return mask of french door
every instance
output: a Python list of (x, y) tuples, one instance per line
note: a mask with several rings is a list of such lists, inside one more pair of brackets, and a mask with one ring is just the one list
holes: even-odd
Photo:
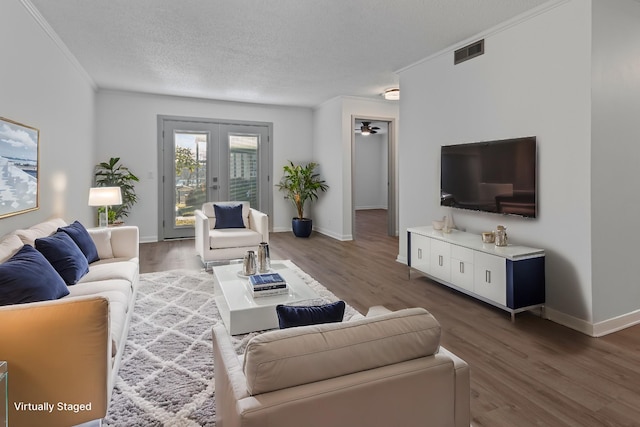
[(226, 123), (205, 120), (159, 117), (161, 152), (161, 176), (159, 232), (159, 240), (194, 237), (195, 210), (200, 209), (203, 203), (215, 201), (249, 201), (251, 207), (266, 213), (271, 217), (271, 168), (270, 125), (265, 123), (248, 123), (244, 122)]

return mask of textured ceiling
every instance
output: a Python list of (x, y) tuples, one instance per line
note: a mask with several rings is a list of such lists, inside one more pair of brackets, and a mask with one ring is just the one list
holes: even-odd
[(236, 101), (298, 106), (315, 106), (338, 95), (377, 97), (386, 89), (399, 83), (395, 71), (546, 2), (544, 0), (214, 0), (29, 0), (101, 89), (112, 89)]

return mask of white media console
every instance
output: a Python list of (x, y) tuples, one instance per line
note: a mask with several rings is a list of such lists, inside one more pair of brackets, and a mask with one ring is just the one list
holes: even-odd
[(516, 313), (541, 307), (545, 304), (545, 257), (544, 250), (515, 245), (499, 247), (491, 243), (483, 243), (480, 235), (454, 230), (450, 234), (435, 230), (430, 226), (408, 228), (408, 257), (409, 275), (412, 268), (445, 285), (509, 312), (513, 321)]

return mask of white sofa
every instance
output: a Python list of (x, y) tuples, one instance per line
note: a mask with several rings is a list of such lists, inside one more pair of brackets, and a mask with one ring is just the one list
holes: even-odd
[(368, 313), (366, 317), (348, 321), (270, 331), (252, 338), (247, 345), (244, 355), (239, 357), (235, 352), (225, 327), (217, 324), (213, 329), (215, 380), (216, 427), (288, 427), (355, 426), (378, 427), (399, 426), (468, 427), (470, 423), (470, 384), (469, 367), (464, 361), (440, 346), (440, 326), (436, 319), (421, 307), (390, 312), (381, 306)]
[[(248, 250), (257, 251), (258, 245), (262, 242), (269, 243), (268, 216), (264, 213), (250, 207), (249, 202), (208, 202), (203, 204), (202, 210), (195, 210), (195, 240), (196, 252), (205, 266), (215, 261), (242, 258)], [(245, 228), (215, 229), (216, 220), (214, 204), (242, 204), (242, 217)]]
[[(135, 301), (139, 278), (139, 231), (135, 225), (109, 228), (87, 230), (97, 247), (100, 260), (90, 264), (88, 273), (77, 283), (68, 287), (70, 294), (56, 300), (0, 306), (0, 359), (8, 362), (9, 384), (9, 421), (11, 426), (70, 426), (104, 418), (106, 414), (115, 380), (121, 361)], [(5, 261), (24, 244), (33, 245), (35, 239), (53, 234), (58, 228), (67, 225), (62, 219), (54, 219), (23, 230), (17, 230), (0, 239), (0, 262)], [(51, 412), (44, 410), (21, 410), (14, 405), (21, 402), (30, 403), (47, 402), (53, 405)]]

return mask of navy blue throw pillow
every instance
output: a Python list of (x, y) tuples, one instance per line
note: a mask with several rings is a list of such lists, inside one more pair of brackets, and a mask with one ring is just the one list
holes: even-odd
[(279, 322), (280, 329), (317, 324), (340, 322), (344, 319), (345, 304), (342, 300), (329, 304), (317, 306), (296, 306), (276, 305), (276, 311)]
[(230, 205), (218, 204), (214, 204), (214, 208), (216, 220), (214, 229), (239, 228), (245, 228), (242, 216), (242, 204), (234, 204)]
[(69, 235), (63, 232), (57, 232), (51, 236), (43, 238), (39, 238), (35, 240), (35, 247), (49, 262), (62, 278), (67, 285), (75, 285), (89, 270), (87, 259), (75, 242), (71, 238)]
[(24, 245), (13, 257), (0, 265), (0, 306), (58, 299), (69, 294), (69, 290), (61, 277), (41, 253), (29, 245)]
[(58, 231), (64, 232), (70, 236), (85, 256), (88, 263), (91, 263), (99, 260), (98, 252), (95, 243), (84, 226), (78, 221), (74, 221), (73, 223), (65, 227), (58, 228)]

